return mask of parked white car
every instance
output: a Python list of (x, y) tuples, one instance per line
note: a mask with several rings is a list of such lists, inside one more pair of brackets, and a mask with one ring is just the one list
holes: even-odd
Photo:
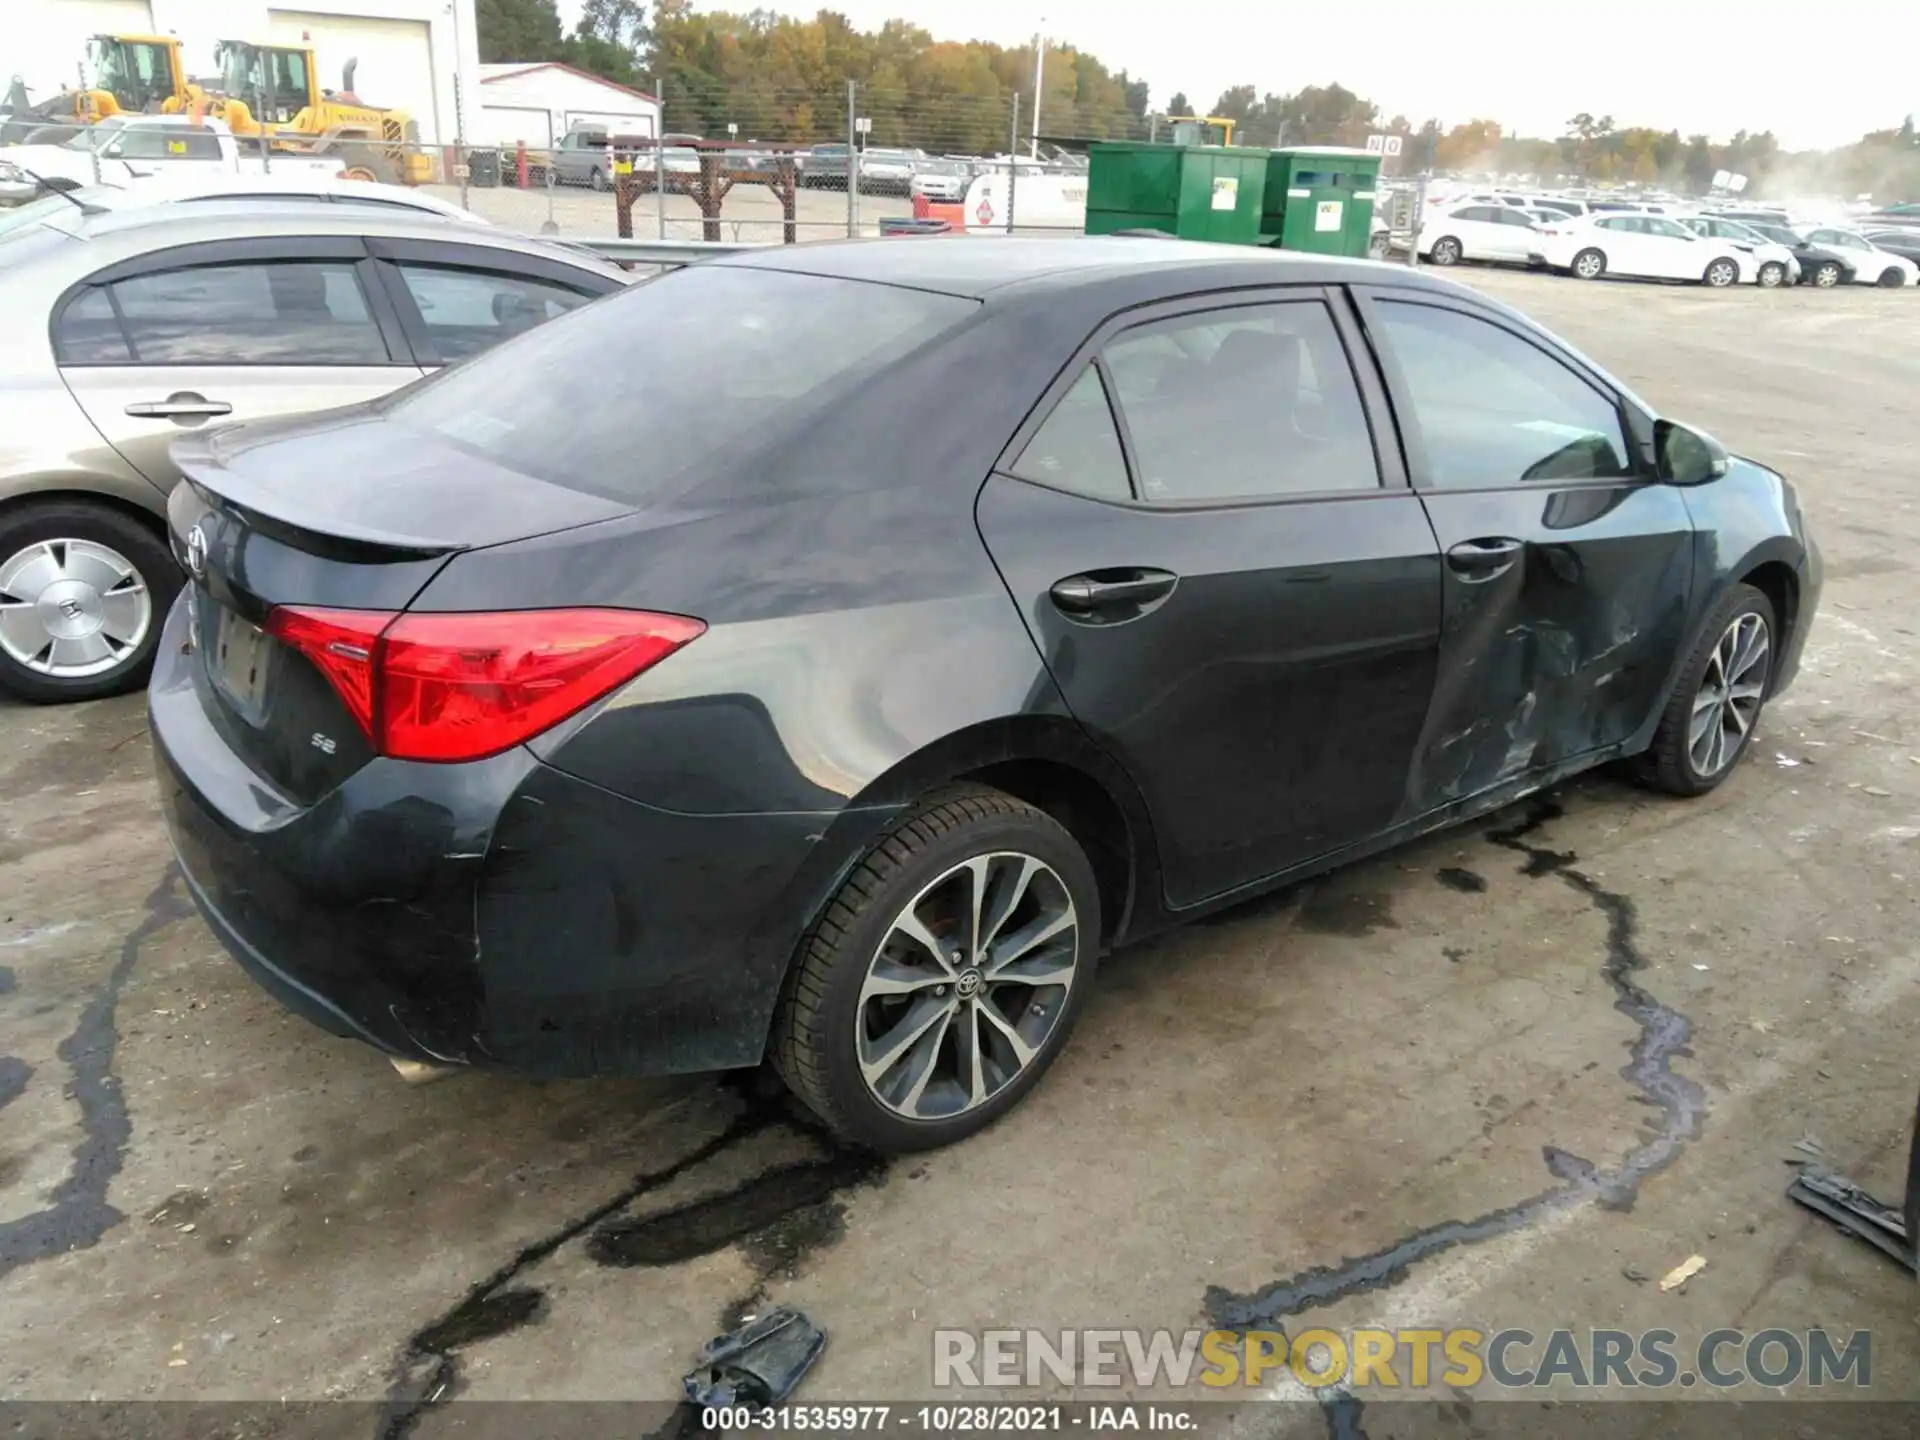
[(171, 115), (112, 116), (55, 145), (0, 146), (0, 201), (17, 202), (34, 198), (42, 180), (75, 187), (104, 182), (133, 184), (153, 179), (211, 175), (338, 175), (345, 167), (342, 159), (275, 154), (266, 162), (256, 146), (241, 146), (222, 121)]
[(1809, 244), (1836, 252), (1852, 266), (1854, 282), (1892, 288), (1914, 285), (1920, 278), (1920, 268), (1912, 260), (1882, 248), (1857, 231), (1835, 227), (1818, 227), (1804, 232)]
[(414, 188), (344, 179), (340, 174), (276, 174), (251, 176), (216, 174), (159, 176), (145, 182), (86, 185), (57, 194), (47, 194), (0, 212), (0, 238), (78, 206), (89, 211), (125, 211), (166, 204), (255, 201), (353, 205), (436, 216), (458, 223), (485, 226), (491, 222), (450, 202)]
[(1683, 217), (1679, 222), (1702, 237), (1725, 241), (1752, 253), (1756, 262), (1755, 283), (1766, 289), (1799, 282), (1800, 266), (1792, 251), (1741, 222), (1713, 216)]
[(1421, 258), (1441, 267), (1468, 260), (1526, 263), (1539, 248), (1533, 217), (1518, 207), (1496, 203), (1482, 203), (1448, 206), (1424, 216), (1416, 247)]
[(1606, 275), (1692, 281), (1718, 288), (1757, 281), (1759, 264), (1754, 255), (1718, 238), (1698, 235), (1674, 219), (1648, 214), (1602, 213), (1536, 229), (1538, 247), (1534, 258), (1547, 266), (1590, 281)]

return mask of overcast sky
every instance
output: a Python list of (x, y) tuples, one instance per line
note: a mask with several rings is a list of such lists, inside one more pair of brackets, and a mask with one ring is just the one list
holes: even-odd
[[(941, 38), (1027, 44), (1045, 16), (1047, 30), (1152, 83), (1156, 107), (1180, 89), (1200, 108), (1237, 82), (1280, 93), (1337, 80), (1394, 113), (1453, 124), (1477, 117), (1495, 119), (1510, 133), (1554, 137), (1575, 112), (1612, 113), (1618, 125), (1644, 124), (1727, 139), (1736, 129), (1772, 129), (1785, 148), (1823, 148), (1851, 142), (1868, 130), (1896, 127), (1907, 112), (1920, 109), (1920, 8), (1910, 0), (1842, 0), (1829, 6), (1772, 5), (1768, 0), (1603, 0), (1582, 6), (1506, 0), (1362, 0), (1344, 5), (1237, 0), (1184, 5), (1148, 0), (836, 0), (831, 5), (867, 29), (891, 17), (910, 20)], [(809, 16), (820, 6), (796, 0), (767, 8)], [(580, 0), (558, 0), (570, 28)], [(701, 6), (750, 10), (754, 0)]]

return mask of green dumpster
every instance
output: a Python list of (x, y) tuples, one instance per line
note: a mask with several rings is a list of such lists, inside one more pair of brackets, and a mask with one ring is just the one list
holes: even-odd
[(1162, 145), (1134, 142), (1101, 142), (1090, 145), (1086, 234), (1101, 235), (1136, 229), (1156, 230), (1187, 239), (1246, 244), (1260, 244), (1265, 187), (1268, 174), (1268, 151), (1240, 148)]
[(1262, 242), (1290, 249), (1345, 256), (1368, 256), (1381, 156), (1364, 150), (1345, 147), (1298, 147), (1270, 152), (1261, 221)]

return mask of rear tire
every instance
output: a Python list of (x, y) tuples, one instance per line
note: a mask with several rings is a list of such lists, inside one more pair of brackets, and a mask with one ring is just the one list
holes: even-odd
[[(31, 703), (56, 704), (103, 698), (139, 688), (149, 677), (162, 625), (185, 578), (156, 530), (117, 509), (89, 500), (61, 500), (27, 505), (8, 514), (0, 526), (0, 689)], [(64, 632), (68, 658), (64, 659), (43, 619)], [(88, 661), (82, 656), (103, 647), (108, 653)]]
[[(1735, 586), (1721, 601), (1704, 625), (1659, 722), (1651, 745), (1638, 764), (1639, 777), (1655, 788), (1683, 797), (1703, 795), (1723, 782), (1749, 746), (1768, 696), (1778, 645), (1777, 617), (1766, 595), (1745, 584)], [(1752, 638), (1757, 629), (1759, 650), (1752, 653)]]
[(1842, 268), (1837, 262), (1829, 261), (1820, 264), (1813, 273), (1812, 282), (1817, 288), (1832, 288), (1841, 282)]
[(1727, 288), (1737, 284), (1739, 279), (1739, 265), (1734, 261), (1724, 256), (1709, 263), (1702, 276), (1702, 283), (1711, 288)]
[[(769, 1046), (774, 1066), (797, 1096), (835, 1133), (856, 1144), (891, 1153), (947, 1146), (979, 1131), (1021, 1101), (1062, 1049), (1094, 978), (1100, 933), (1099, 896), (1091, 866), (1074, 837), (1043, 811), (994, 789), (970, 787), (930, 797), (894, 824), (853, 871), (804, 941), (782, 999)], [(1016, 942), (1052, 928), (1051, 937), (1019, 949)], [(931, 937), (939, 954), (913, 936)]]
[(1438, 266), (1447, 267), (1455, 265), (1463, 258), (1463, 248), (1459, 240), (1449, 235), (1435, 241), (1430, 250), (1429, 256), (1430, 262)]
[(1607, 263), (1604, 253), (1596, 248), (1589, 248), (1581, 251), (1574, 256), (1569, 268), (1571, 274), (1577, 278), (1588, 280), (1596, 280), (1606, 273)]

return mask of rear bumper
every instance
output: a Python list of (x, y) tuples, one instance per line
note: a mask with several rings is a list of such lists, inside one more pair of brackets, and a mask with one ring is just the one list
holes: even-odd
[(546, 1076), (676, 1073), (757, 1064), (795, 940), (884, 813), (689, 816), (645, 806), (549, 768), (523, 748), (474, 764), (439, 766), (375, 760), (309, 808), (284, 800), (243, 764), (207, 717), (196, 680), (198, 658), (182, 652), (183, 607), (177, 607), (164, 632), (148, 699), (162, 807), (187, 885), (217, 940), (265, 990), (311, 1023), (407, 1059), (498, 1066)]

